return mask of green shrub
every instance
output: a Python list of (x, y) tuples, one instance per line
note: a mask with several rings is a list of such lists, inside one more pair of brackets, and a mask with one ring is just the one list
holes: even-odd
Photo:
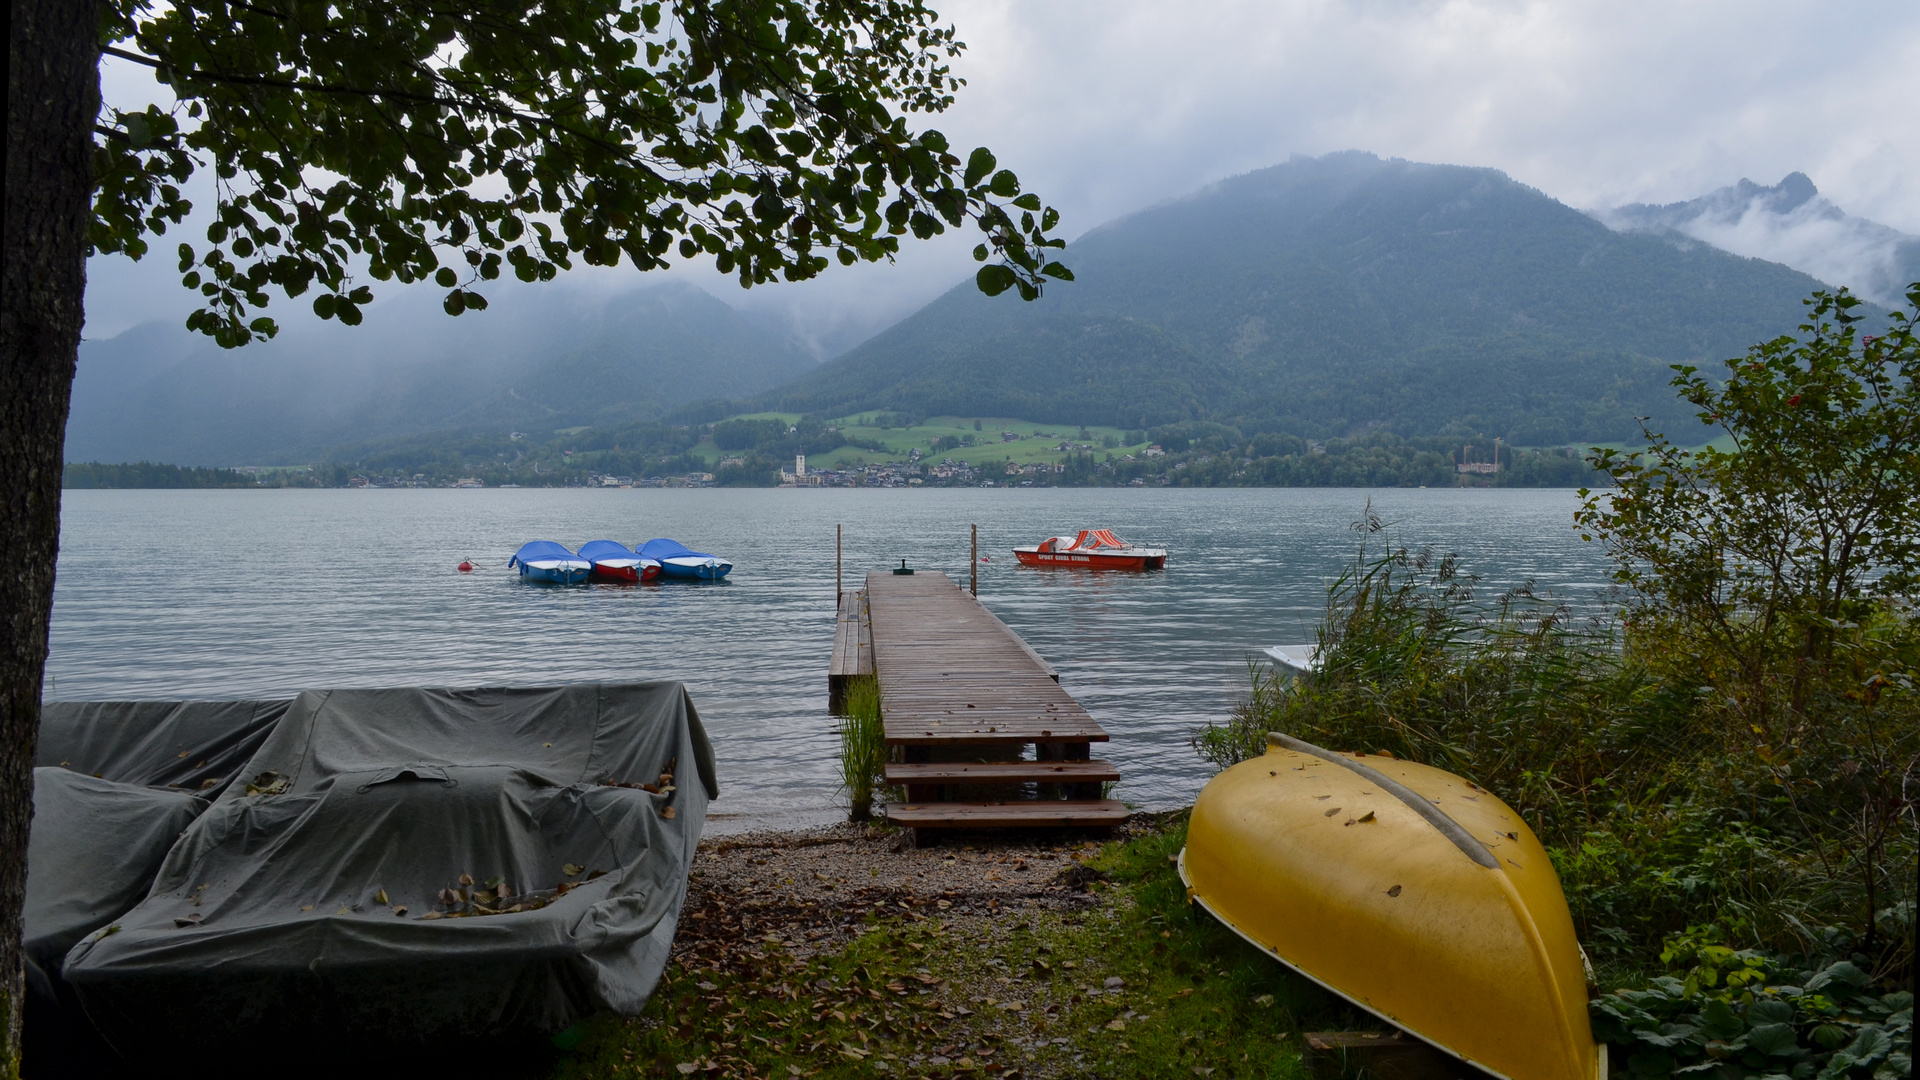
[(1685, 977), (1661, 976), (1641, 989), (1616, 991), (1591, 1003), (1596, 1035), (1614, 1047), (1616, 1069), (1636, 1078), (1698, 1077), (1704, 1080), (1786, 1077), (1826, 1080), (1893, 1080), (1912, 1076), (1913, 994), (1903, 991), (1875, 994), (1866, 955), (1842, 956), (1850, 941), (1844, 931), (1828, 931), (1818, 955), (1797, 957), (1690, 944), (1663, 955), (1687, 968)]

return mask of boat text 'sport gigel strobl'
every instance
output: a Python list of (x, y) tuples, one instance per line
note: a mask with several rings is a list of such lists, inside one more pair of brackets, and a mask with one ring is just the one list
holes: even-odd
[(1036, 545), (1012, 549), (1021, 565), (1097, 569), (1142, 570), (1164, 569), (1168, 554), (1165, 548), (1135, 546), (1119, 539), (1109, 529), (1082, 530), (1073, 538), (1062, 536), (1050, 538)]

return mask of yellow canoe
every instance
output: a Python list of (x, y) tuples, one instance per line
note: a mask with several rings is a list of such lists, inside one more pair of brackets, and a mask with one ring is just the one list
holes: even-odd
[(1605, 1080), (1606, 1049), (1593, 1041), (1587, 1013), (1587, 968), (1559, 882), (1543, 847), (1519, 815), (1491, 794), (1452, 773), (1380, 755), (1334, 753), (1284, 735), (1270, 734), (1267, 754), (1230, 767), (1210, 781), (1197, 799), (1178, 867), (1191, 899), (1241, 936), (1314, 981), (1439, 1049), (1508, 1080)]

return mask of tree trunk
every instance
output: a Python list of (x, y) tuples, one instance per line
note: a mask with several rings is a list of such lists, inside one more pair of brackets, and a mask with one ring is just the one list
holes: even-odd
[(34, 756), (58, 541), (64, 431), (82, 324), (91, 188), (92, 129), (99, 108), (99, 8), (83, 0), (11, 0), (3, 234), (0, 238), (0, 503), (0, 613), (6, 632), (0, 643), (0, 1009), (5, 1011), (0, 1047), (0, 1078), (19, 1074), (23, 988), (21, 941)]

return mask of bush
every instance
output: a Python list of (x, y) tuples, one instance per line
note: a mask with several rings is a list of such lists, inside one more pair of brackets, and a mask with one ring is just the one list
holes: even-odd
[(1843, 956), (1849, 937), (1842, 931), (1829, 931), (1815, 956), (1788, 956), (1719, 947), (1681, 947), (1664, 955), (1688, 968), (1684, 977), (1661, 976), (1642, 989), (1617, 991), (1591, 1004), (1596, 1036), (1616, 1048), (1617, 1064), (1633, 1077), (1689, 1076), (1709, 1080), (1778, 1077), (1867, 1080), (1891, 1080), (1912, 1075), (1913, 994), (1903, 991), (1875, 994), (1865, 955)]

